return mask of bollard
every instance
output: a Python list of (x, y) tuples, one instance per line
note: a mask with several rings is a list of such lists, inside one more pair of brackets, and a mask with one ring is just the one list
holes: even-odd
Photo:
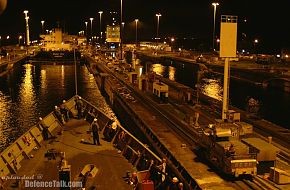
[(268, 136), (268, 143), (271, 144), (272, 144), (272, 136)]

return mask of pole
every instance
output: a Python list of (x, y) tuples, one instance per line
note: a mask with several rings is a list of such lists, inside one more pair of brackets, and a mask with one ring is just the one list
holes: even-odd
[(44, 22), (46, 21), (42, 20), (41, 22), (42, 26), (42, 34), (44, 34)]
[(87, 40), (88, 42), (88, 37), (87, 32), (88, 34), (87, 30), (88, 26), (88, 22), (86, 20), (85, 25), (86, 28), (85, 31), (86, 43), (88, 43)]
[(156, 13), (157, 19), (157, 25), (156, 38), (156, 44), (157, 42), (156, 46), (156, 50), (157, 50), (158, 44), (158, 40), (159, 36), (158, 38), (159, 34), (159, 18), (161, 15), (159, 12), (157, 15)]
[(101, 25), (102, 27), (101, 23), (101, 19), (103, 11), (99, 11), (98, 13), (100, 14), (100, 46), (101, 44), (102, 40), (102, 36)]
[(213, 50), (214, 50), (215, 36), (215, 24), (216, 10), (216, 6), (214, 6), (214, 17), (213, 30)]
[(93, 31), (92, 26), (93, 18), (90, 18), (91, 26), (91, 32), (90, 30), (91, 36), (93, 35)]
[(24, 11), (26, 23), (26, 45), (29, 46), (30, 44), (29, 29), (29, 22), (28, 24), (29, 17), (27, 16), (28, 12), (27, 10)]
[(223, 100), (222, 115), (222, 119), (224, 122), (227, 118), (228, 108), (228, 97), (229, 91), (228, 93), (229, 89), (228, 87), (229, 83), (228, 84), (229, 76), (229, 58), (225, 58), (224, 75), (223, 93)]
[(138, 44), (137, 36), (138, 32), (137, 34), (138, 30), (137, 32), (138, 28), (138, 19), (135, 19), (136, 27), (136, 49)]
[(75, 94), (78, 95), (78, 90), (77, 85), (78, 87), (77, 83), (78, 85), (77, 78), (77, 72), (76, 59), (75, 50), (75, 46), (74, 49), (74, 57), (75, 71)]
[(121, 65), (123, 58), (123, 54), (122, 56), (123, 52), (122, 52), (123, 50), (122, 49), (123, 41), (122, 36), (123, 38), (122, 34), (123, 36), (123, 31), (122, 27), (123, 19), (122, 20), (123, 12), (122, 13), (123, 5), (123, 1), (121, 0), (120, 3), (121, 3), (121, 7), (120, 10), (121, 8), (120, 13), (120, 63)]
[(215, 44), (215, 22), (216, 18), (215, 20), (216, 16), (216, 7), (220, 4), (218, 3), (212, 3), (212, 4), (214, 7), (214, 15), (213, 20), (214, 18), (213, 23), (213, 40), (212, 45), (213, 51), (215, 48), (214, 49)]

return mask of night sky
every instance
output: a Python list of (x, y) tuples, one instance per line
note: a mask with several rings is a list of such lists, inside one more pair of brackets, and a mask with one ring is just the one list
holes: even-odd
[[(183, 39), (184, 37), (198, 39), (210, 42), (212, 37), (213, 23), (213, 10), (212, 1), (206, 0), (123, 0), (123, 19), (125, 23), (125, 40), (134, 40), (135, 36), (135, 31), (134, 18), (140, 19), (138, 34), (140, 40), (147, 40), (155, 37), (156, 33), (157, 18), (155, 14), (160, 12), (162, 15), (160, 18), (160, 28), (159, 37), (176, 36)], [(91, 17), (95, 17), (93, 28), (96, 34), (99, 32), (99, 10), (105, 11), (102, 16), (103, 31), (110, 20), (109, 11), (120, 11), (120, 0), (8, 0), (8, 4), (6, 10), (0, 17), (0, 36), (8, 35), (15, 36), (25, 32), (25, 23), (23, 10), (29, 10), (31, 34), (34, 40), (41, 30), (41, 20), (45, 20), (45, 29), (50, 29), (56, 26), (57, 21), (71, 34), (75, 34), (79, 31), (85, 29), (85, 22)], [(252, 41), (256, 38), (259, 39), (259, 45), (262, 50), (268, 51), (280, 49), (284, 47), (290, 47), (290, 0), (265, 1), (251, 0), (222, 0), (217, 8), (217, 20), (216, 24), (217, 28), (216, 33), (219, 34), (219, 19), (221, 14), (237, 15), (239, 17), (238, 32), (239, 39), (244, 32), (248, 41)], [(242, 22), (245, 18), (248, 22)]]

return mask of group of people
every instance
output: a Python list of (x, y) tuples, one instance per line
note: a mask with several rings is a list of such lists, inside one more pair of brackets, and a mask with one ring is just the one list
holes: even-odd
[[(63, 104), (60, 107), (56, 106), (55, 107), (54, 113), (58, 120), (63, 124), (64, 124), (69, 121), (69, 120), (72, 116), (72, 114), (70, 110), (69, 110), (65, 104), (66, 102), (67, 101), (63, 100)], [(75, 99), (75, 107), (77, 111), (77, 118), (80, 119), (83, 117), (83, 104), (80, 96), (77, 96)]]
[(151, 163), (149, 167), (150, 178), (154, 183), (155, 189), (162, 190), (166, 189), (167, 190), (182, 190), (183, 188), (183, 184), (178, 182), (180, 181), (175, 177), (174, 177), (171, 179), (166, 171), (166, 159), (164, 158), (162, 159), (161, 168), (157, 166), (153, 160), (151, 160)]
[(68, 108), (67, 108), (65, 104), (66, 102), (67, 101), (63, 100), (63, 104), (60, 107), (56, 106), (55, 107), (54, 113), (58, 120), (63, 124), (64, 124), (69, 121), (70, 117), (70, 112)]
[[(171, 178), (166, 171), (167, 170), (166, 167), (167, 165), (166, 160), (164, 157), (162, 160), (161, 166), (157, 166), (155, 161), (154, 160), (150, 160), (150, 163), (148, 168), (142, 170), (148, 170), (150, 175), (149, 176), (145, 181), (148, 179), (152, 181), (154, 186), (154, 189), (159, 190), (183, 190), (183, 183), (179, 181), (177, 177), (175, 177)], [(133, 172), (131, 177), (130, 180), (130, 184), (137, 188), (138, 181), (136, 172)], [(144, 157), (144, 155), (142, 159), (146, 158)]]

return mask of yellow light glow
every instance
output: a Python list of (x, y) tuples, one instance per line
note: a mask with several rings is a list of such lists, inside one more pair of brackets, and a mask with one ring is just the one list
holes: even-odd
[(153, 64), (152, 67), (153, 72), (154, 72), (159, 75), (163, 75), (162, 74), (164, 70), (164, 66), (160, 64)]
[(222, 90), (221, 86), (222, 86), (218, 80), (210, 79), (206, 79), (206, 83), (201, 87), (201, 92), (208, 96), (218, 100), (222, 100)]
[(175, 68), (171, 66), (169, 66), (168, 71), (169, 79), (173, 81), (175, 81), (176, 68)]

